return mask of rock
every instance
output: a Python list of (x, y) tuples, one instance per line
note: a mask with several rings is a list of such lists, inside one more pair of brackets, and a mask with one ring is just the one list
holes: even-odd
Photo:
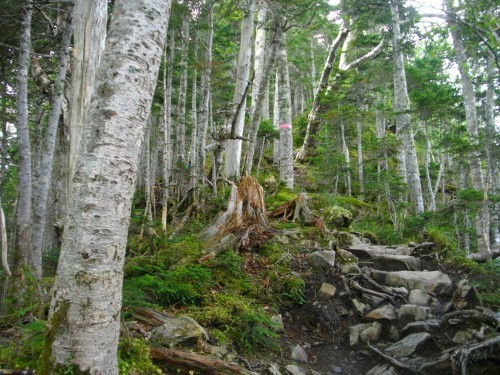
[(332, 206), (325, 209), (323, 215), (324, 219), (327, 224), (332, 224), (338, 228), (347, 228), (353, 220), (353, 216), (351, 212), (343, 207), (337, 206)]
[(365, 319), (370, 320), (394, 320), (396, 319), (396, 315), (394, 307), (390, 304), (388, 304), (373, 310), (368, 313), (364, 316)]
[(428, 293), (432, 293), (444, 295), (451, 292), (453, 285), (449, 276), (439, 271), (401, 271), (389, 272), (373, 270), (371, 274), (374, 279), (389, 286), (400, 287), (404, 287), (410, 290), (416, 289), (420, 289)]
[(357, 275), (361, 274), (361, 271), (357, 263), (349, 263), (341, 265), (340, 270), (343, 274), (353, 275)]
[(267, 374), (270, 375), (282, 375), (279, 369), (279, 367), (278, 365), (274, 363), (270, 363), (270, 364), (267, 370)]
[(352, 299), (352, 304), (353, 304), (357, 312), (362, 315), (366, 313), (370, 308), (369, 306), (359, 301), (355, 298)]
[(373, 260), (373, 267), (380, 270), (391, 271), (420, 271), (420, 260), (412, 256), (406, 255), (386, 254), (376, 256)]
[(314, 252), (310, 255), (308, 259), (309, 263), (313, 268), (320, 269), (328, 269), (334, 267), (335, 263), (335, 251), (327, 250), (320, 250)]
[(378, 341), (381, 332), (382, 326), (381, 324), (377, 322), (371, 323), (363, 323), (353, 326), (351, 326), (349, 330), (350, 334), (349, 336), (350, 346), (354, 346), (358, 344), (360, 339), (365, 343), (369, 340), (373, 342)]
[(283, 318), (281, 314), (279, 314), (272, 316), (270, 319), (271, 322), (270, 327), (273, 332), (280, 333), (284, 332), (284, 327)]
[(382, 325), (381, 324), (377, 322), (373, 322), (373, 324), (369, 327), (362, 331), (359, 335), (359, 337), (363, 343), (367, 343), (368, 341), (372, 342), (376, 342), (379, 340), (382, 329)]
[(431, 310), (429, 307), (410, 304), (406, 304), (401, 306), (398, 312), (399, 319), (409, 319), (415, 321), (422, 321), (427, 320)]
[(366, 375), (398, 375), (394, 368), (389, 365), (385, 364), (378, 364), (366, 373)]
[(409, 297), (409, 301), (411, 304), (423, 306), (428, 306), (430, 301), (431, 301), (431, 296), (422, 290), (418, 289), (414, 289), (410, 291)]
[(204, 328), (197, 323), (194, 319), (182, 315), (181, 317), (167, 318), (167, 321), (163, 325), (156, 327), (151, 330), (151, 340), (165, 347), (173, 347), (179, 344), (188, 345), (194, 345), (201, 347), (203, 343), (210, 338)]
[(336, 288), (334, 285), (327, 283), (322, 283), (322, 284), (318, 293), (318, 296), (323, 299), (329, 299), (335, 296), (336, 292)]
[(294, 360), (305, 363), (308, 363), (308, 357), (303, 347), (298, 344), (292, 349), (292, 355), (291, 355)]
[(470, 286), (467, 280), (463, 279), (457, 284), (457, 288), (453, 294), (452, 299), (453, 305), (456, 310), (472, 309), (476, 306), (481, 305), (480, 299), (477, 290), (474, 286)]
[(439, 330), (441, 325), (441, 320), (437, 319), (429, 319), (429, 320), (413, 322), (409, 323), (402, 329), (402, 333), (406, 335), (414, 333), (420, 333), (425, 332), (430, 333), (435, 332)]
[(473, 338), (473, 335), (471, 331), (467, 330), (460, 330), (458, 331), (457, 331), (452, 340), (453, 343), (458, 344), (463, 344), (469, 341)]
[(386, 353), (397, 358), (407, 357), (411, 355), (416, 352), (418, 348), (428, 341), (432, 336), (428, 333), (417, 333), (415, 334), (411, 334), (405, 337), (401, 340), (397, 342), (385, 349)]
[(286, 368), (285, 368), (288, 375), (306, 375), (306, 374), (303, 369), (295, 365), (287, 365)]
[(276, 178), (272, 175), (263, 181), (263, 186), (264, 189), (267, 195), (272, 194), (276, 192), (277, 186)]
[(356, 263), (358, 262), (358, 258), (351, 252), (343, 249), (339, 249), (336, 251), (338, 258), (339, 256), (339, 262), (343, 264), (348, 263)]

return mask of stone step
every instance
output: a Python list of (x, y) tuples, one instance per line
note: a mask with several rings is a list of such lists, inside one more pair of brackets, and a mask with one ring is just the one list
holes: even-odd
[(371, 277), (375, 280), (388, 286), (395, 287), (404, 287), (410, 291), (414, 289), (419, 289), (428, 293), (443, 295), (451, 293), (454, 285), (448, 275), (439, 271), (395, 271), (391, 272), (375, 270), (371, 270)]

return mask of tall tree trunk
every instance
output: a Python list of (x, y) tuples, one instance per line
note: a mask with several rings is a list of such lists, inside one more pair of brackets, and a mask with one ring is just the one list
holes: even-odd
[[(233, 138), (242, 136), (243, 132), (246, 109), (246, 94), (248, 85), (250, 84), (249, 79), (251, 61), (253, 26), (254, 22), (254, 0), (248, 0), (245, 11), (245, 15), (242, 21), (241, 32), (240, 47), (237, 67), (235, 91), (233, 98), (233, 116), (235, 116), (232, 123), (231, 135)], [(226, 154), (225, 175), (229, 178), (239, 178), (240, 174), (240, 166), (242, 146), (242, 139), (227, 139)]]
[(328, 80), (333, 67), (333, 63), (335, 59), (337, 51), (349, 33), (349, 31), (345, 24), (343, 23), (336, 38), (332, 43), (329, 49), (329, 53), (327, 58), (315, 93), (314, 94), (314, 98), (311, 110), (308, 116), (308, 123), (305, 137), (302, 148), (299, 151), (296, 157), (297, 161), (304, 161), (307, 156), (310, 149), (314, 148), (316, 144), (316, 140), (315, 138), (320, 127), (320, 120), (319, 116), (321, 103), (320, 104), (321, 95), (326, 89), (328, 84)]
[[(36, 186), (34, 188), (34, 203), (31, 266), (37, 279), (42, 279), (42, 263), (43, 243), (47, 211), (47, 204), (51, 182), (58, 126), (60, 121), (61, 110), (64, 98), (64, 86), (70, 58), (70, 48), (73, 25), (72, 15), (66, 21), (66, 26), (63, 32), (63, 37), (58, 67), (58, 71), (55, 79), (51, 102), (51, 109), (49, 115), (45, 139), (41, 148), (41, 159)], [(72, 14), (72, 8), (69, 13)]]
[(436, 201), (432, 181), (430, 170), (432, 155), (431, 143), (430, 139), (428, 122), (425, 119), (424, 124), (424, 131), (426, 142), (426, 161), (425, 165), (426, 177), (429, 204), (428, 211), (436, 211)]
[[(469, 153), (470, 173), (472, 188), (479, 191), (483, 191), (484, 185), (483, 176), (481, 168), (481, 160), (479, 152), (479, 135), (477, 115), (475, 103), (476, 101), (473, 84), (469, 72), (469, 67), (460, 29), (460, 25), (456, 22), (457, 15), (453, 6), (452, 2), (446, 0), (447, 20), (452, 39), (454, 52), (460, 75), (462, 92), (464, 103), (467, 130), (470, 144), (472, 145), (472, 151)], [(475, 219), (475, 223), (477, 238), (477, 244), (479, 256), (487, 258), (491, 258), (491, 250), (489, 244), (488, 231), (483, 228), (484, 224), (489, 225), (487, 217), (482, 207), (480, 207)]]
[(181, 60), (179, 64), (181, 73), (177, 109), (177, 122), (176, 145), (177, 152), (176, 157), (177, 169), (182, 168), (184, 171), (186, 156), (186, 101), (187, 91), (188, 69), (188, 62), (189, 36), (190, 32), (189, 27), (189, 14), (187, 10), (183, 17), (181, 36)]
[(171, 132), (172, 98), (172, 75), (173, 69), (172, 65), (174, 58), (174, 47), (175, 35), (172, 29), (169, 33), (169, 39), (164, 52), (164, 63), (165, 65), (163, 77), (163, 90), (164, 94), (163, 109), (163, 150), (162, 154), (163, 168), (162, 174), (163, 182), (162, 205), (162, 232), (166, 234), (167, 226), (168, 203), (170, 195), (170, 184), (173, 156), (173, 152)]
[(292, 132), (292, 108), (290, 84), (286, 40), (286, 34), (284, 28), (284, 21), (282, 20), (279, 25), (276, 35), (277, 43), (277, 59), (279, 67), (278, 71), (279, 75), (279, 90), (278, 94), (279, 110), (279, 128), (280, 140), (279, 147), (280, 161), (279, 165), (280, 181), (284, 182), (288, 189), (293, 189), (294, 185), (293, 145)]
[[(499, 191), (498, 180), (498, 170), (497, 163), (495, 163), (495, 145), (493, 141), (495, 138), (496, 131), (495, 122), (495, 80), (496, 74), (494, 58), (489, 54), (487, 58), (487, 65), (486, 69), (487, 79), (487, 85), (484, 106), (487, 139), (486, 146), (487, 155), (488, 157), (489, 183), (492, 194), (498, 195)], [(493, 203), (493, 208), (490, 220), (490, 247), (492, 251), (499, 248), (500, 242), (500, 203)]]
[(21, 30), (20, 49), (18, 61), (17, 86), (17, 113), (16, 117), (17, 133), (19, 145), (19, 162), (18, 177), (19, 193), (16, 222), (17, 230), (17, 238), (16, 242), (17, 252), (14, 264), (14, 271), (19, 277), (21, 274), (21, 266), (25, 266), (30, 265), (32, 197), (32, 185), (31, 152), (29, 130), (28, 85), (28, 76), (30, 64), (31, 44), (31, 22), (33, 11), (33, 0), (25, 0), (23, 6), (21, 25)]
[[(265, 40), (266, 36), (266, 31), (265, 26), (267, 11), (267, 6), (265, 2), (259, 2), (260, 7), (258, 14), (254, 59), (254, 76), (252, 88), (252, 105), (250, 115), (250, 124), (248, 130), (247, 137), (249, 140), (247, 143), (244, 170), (244, 175), (250, 175), (252, 170), (255, 152), (259, 124), (262, 118), (263, 104), (265, 100), (265, 95), (269, 80), (276, 57), (276, 47), (275, 38), (271, 36), (271, 46), (266, 46)], [(266, 59), (265, 53), (267, 49), (269, 52)]]
[(95, 78), (105, 46), (107, 17), (107, 0), (98, 0), (94, 1), (76, 1), (74, 8), (74, 38), (71, 82), (70, 105), (70, 131), (69, 136), (70, 142), (67, 183), (67, 198), (71, 189), (71, 182), (76, 162), (82, 132), (86, 122), (86, 111), (90, 103), (90, 99), (96, 82)]
[(97, 72), (98, 86), (87, 113), (87, 124), (82, 135), (82, 143), (77, 159), (68, 214), (68, 224), (64, 232), (61, 253), (54, 287), (41, 374), (52, 374), (71, 366), (76, 372), (91, 374), (118, 374), (117, 349), (119, 334), (123, 267), (132, 199), (146, 122), (150, 114), (152, 100), (163, 49), (170, 5), (170, 1), (158, 0), (116, 0), (107, 40), (107, 47)]
[(396, 126), (396, 133), (400, 142), (399, 147), (402, 148), (399, 154), (398, 162), (402, 162), (402, 155), (404, 152), (405, 164), (405, 175), (403, 175), (403, 170), (400, 168), (401, 178), (406, 177), (410, 191), (410, 196), (412, 201), (415, 215), (424, 211), (423, 197), (417, 158), (411, 124), (410, 105), (408, 94), (405, 68), (404, 63), (404, 57), (402, 49), (402, 36), (400, 28), (399, 0), (390, 0), (392, 18), (393, 42), (393, 62), (394, 66), (393, 70), (394, 90), (394, 107)]
[(196, 165), (197, 161), (197, 149), (198, 135), (197, 104), (197, 70), (195, 69), (193, 73), (192, 82), (192, 90), (191, 97), (192, 101), (191, 118), (191, 127), (192, 125), (191, 133), (190, 148), (188, 166), (189, 164), (190, 180), (189, 188), (196, 188), (198, 179), (197, 174), (198, 169)]
[(345, 136), (345, 122), (342, 117), (339, 121), (339, 136), (341, 144), (342, 154), (344, 158), (344, 162), (343, 164), (342, 171), (345, 171), (346, 188), (346, 192), (348, 196), (352, 195), (351, 171), (350, 154), (347, 144)]
[(365, 191), (364, 182), (363, 156), (362, 138), (363, 134), (363, 117), (361, 113), (361, 105), (358, 106), (360, 112), (357, 117), (357, 162), (358, 172), (359, 194), (359, 199), (363, 200)]
[[(273, 109), (273, 123), (277, 131), (279, 131), (280, 112), (279, 93), (280, 84), (279, 82), (280, 78), (279, 69), (277, 68), (276, 70), (274, 86)], [(279, 139), (274, 139), (273, 146), (273, 164), (278, 166), (280, 161), (280, 144)]]

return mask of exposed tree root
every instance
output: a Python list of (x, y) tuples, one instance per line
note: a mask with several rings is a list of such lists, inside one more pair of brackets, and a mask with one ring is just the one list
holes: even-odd
[(320, 231), (323, 237), (326, 232), (326, 227), (324, 223), (321, 218), (313, 214), (307, 203), (308, 197), (305, 193), (300, 193), (298, 197), (293, 200), (286, 202), (269, 214), (269, 218), (279, 218), (287, 220), (292, 220), (294, 221), (300, 218), (306, 225), (313, 226), (317, 227)]
[(401, 369), (403, 369), (412, 373), (419, 373), (419, 372), (415, 367), (411, 365), (401, 361), (393, 357), (388, 355), (380, 350), (374, 346), (371, 345), (369, 341), (367, 343), (368, 348), (383, 358), (389, 363)]
[(273, 236), (274, 233), (269, 229), (266, 214), (263, 189), (253, 177), (249, 176), (245, 176), (241, 180), (238, 186), (233, 185), (226, 211), (218, 215), (214, 222), (201, 232), (200, 238), (204, 243), (204, 249), (206, 253), (215, 253), (229, 249), (248, 250), (258, 246), (267, 239)]
[(360, 292), (376, 296), (385, 299), (389, 300), (390, 302), (394, 304), (395, 302), (393, 298), (393, 297), (388, 294), (379, 292), (369, 289), (362, 287), (359, 283), (354, 280), (350, 280), (349, 283), (350, 287)]
[(487, 353), (496, 353), (497, 361), (500, 356), (500, 336), (497, 335), (484, 341), (474, 344), (469, 346), (463, 347), (455, 351), (451, 356), (455, 374), (455, 370), (459, 370), (461, 375), (467, 375), (467, 366), (472, 355), (474, 355), (477, 359), (482, 357), (477, 353), (479, 352), (483, 353), (483, 359)]
[(158, 362), (160, 361), (170, 366), (175, 367), (194, 369), (197, 369), (201, 371), (205, 374), (224, 375), (253, 375), (256, 374), (236, 364), (230, 363), (214, 358), (205, 356), (191, 352), (178, 350), (159, 348), (151, 348), (151, 357)]
[(500, 321), (495, 315), (482, 312), (475, 310), (457, 310), (459, 311), (454, 311), (442, 316), (441, 321), (448, 324), (460, 324), (465, 322), (469, 322), (472, 320), (489, 325), (496, 328), (500, 327)]

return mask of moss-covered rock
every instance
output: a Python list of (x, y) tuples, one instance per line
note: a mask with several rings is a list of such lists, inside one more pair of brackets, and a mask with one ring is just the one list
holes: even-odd
[(324, 214), (324, 218), (327, 225), (333, 226), (336, 228), (347, 228), (351, 223), (353, 219), (352, 212), (342, 207), (334, 205), (336, 206), (331, 206), (325, 209)]

